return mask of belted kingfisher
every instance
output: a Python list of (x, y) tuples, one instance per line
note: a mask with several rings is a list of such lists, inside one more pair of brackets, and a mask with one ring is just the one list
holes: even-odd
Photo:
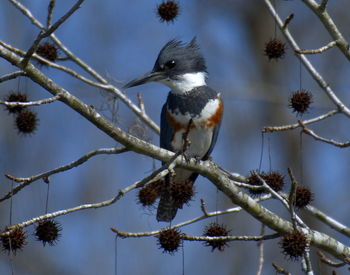
[[(188, 147), (185, 153), (187, 157), (193, 157), (202, 160), (207, 160), (212, 151), (217, 139), (222, 117), (223, 109), (223, 104), (220, 94), (207, 86), (206, 82), (207, 74), (205, 62), (194, 37), (191, 42), (185, 44), (180, 41), (174, 40), (169, 41), (161, 50), (152, 70), (144, 75), (131, 81), (123, 87), (127, 88), (140, 85), (152, 81), (159, 82), (171, 88), (161, 113), (160, 142), (160, 147), (175, 152), (182, 150), (184, 145), (184, 135), (187, 131), (187, 137), (190, 142)], [(199, 174), (182, 168), (175, 168), (175, 176), (171, 178), (167, 176), (163, 185), (160, 199), (157, 211), (157, 220), (169, 222), (173, 220), (180, 206), (176, 204), (169, 190), (170, 182), (189, 182), (193, 184)]]

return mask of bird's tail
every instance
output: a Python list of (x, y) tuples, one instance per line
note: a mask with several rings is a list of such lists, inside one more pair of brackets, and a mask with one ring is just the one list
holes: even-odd
[(174, 218), (176, 215), (178, 208), (178, 206), (171, 194), (169, 188), (170, 190), (170, 183), (166, 181), (163, 185), (163, 186), (159, 203), (157, 210), (157, 219), (158, 221), (171, 222)]

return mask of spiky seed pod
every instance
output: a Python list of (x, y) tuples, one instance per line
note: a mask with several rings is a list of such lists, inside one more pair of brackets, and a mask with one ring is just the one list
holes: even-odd
[[(207, 225), (203, 233), (204, 236), (215, 237), (221, 237), (228, 236), (229, 234), (229, 230), (223, 225), (221, 225), (215, 222), (211, 223), (212, 224)], [(223, 251), (225, 247), (225, 246), (229, 246), (226, 240), (209, 240), (211, 241), (206, 241), (206, 246), (211, 246), (213, 251), (216, 249), (220, 250), (218, 251)]]
[(54, 220), (50, 219), (47, 220), (43, 220), (38, 223), (35, 230), (35, 235), (37, 239), (37, 240), (42, 241), (44, 246), (45, 246), (47, 242), (51, 246), (56, 244), (60, 236), (60, 232), (62, 229), (60, 223)]
[(282, 249), (284, 254), (288, 256), (293, 260), (297, 260), (304, 255), (305, 251), (307, 247), (308, 243), (306, 236), (301, 232), (297, 230), (295, 230), (290, 233), (284, 235), (280, 243)]
[(279, 173), (280, 172), (272, 171), (274, 172), (270, 172), (264, 175), (263, 174), (263, 178), (266, 182), (273, 190), (277, 192), (282, 190), (284, 185), (284, 176)]
[(35, 112), (28, 110), (22, 110), (18, 115), (16, 119), (16, 125), (19, 132), (24, 134), (28, 134), (32, 133), (36, 130), (38, 122), (37, 114)]
[[(5, 99), (5, 101), (12, 102), (28, 102), (28, 99), (27, 94), (18, 92), (19, 93), (11, 92)], [(18, 113), (22, 111), (25, 107), (20, 106), (16, 106), (14, 107), (6, 107), (9, 113)]]
[(252, 171), (251, 170), (250, 175), (247, 179), (248, 184), (255, 186), (261, 186), (261, 189), (249, 189), (250, 194), (254, 195), (258, 195), (266, 193), (267, 191), (266, 189), (262, 187), (262, 183), (257, 175), (258, 175), (276, 192), (281, 191), (284, 185), (284, 176), (283, 176), (278, 172), (274, 171), (267, 173), (263, 172), (259, 173), (256, 171)]
[(308, 188), (300, 186), (299, 185), (296, 189), (295, 204), (296, 207), (299, 208), (303, 208), (307, 206), (313, 199), (313, 194)]
[(22, 228), (18, 227), (11, 231), (11, 233), (7, 236), (2, 236), (1, 239), (2, 245), (4, 250), (7, 250), (8, 252), (12, 251), (15, 255), (17, 251), (22, 249), (25, 244), (27, 243), (25, 233)]
[(289, 100), (289, 106), (293, 111), (297, 113), (297, 115), (301, 115), (306, 112), (307, 112), (312, 102), (312, 94), (309, 92), (305, 90), (301, 89), (293, 93)]
[(138, 201), (141, 205), (146, 206), (151, 206), (160, 195), (161, 193), (162, 186), (164, 181), (162, 180), (157, 180), (159, 181), (152, 182), (146, 186), (140, 189), (138, 195)]
[(269, 59), (269, 60), (273, 59), (277, 60), (284, 57), (285, 53), (286, 46), (285, 45), (281, 40), (275, 39), (270, 39), (265, 45), (265, 51), (264, 49), (265, 54)]
[(180, 232), (176, 229), (170, 228), (162, 230), (159, 234), (158, 239), (158, 244), (160, 248), (162, 248), (164, 253), (168, 253), (172, 254), (177, 251), (181, 244), (181, 236)]
[(186, 181), (184, 182), (172, 182), (170, 185), (170, 193), (175, 202), (178, 207), (178, 208), (182, 208), (183, 204), (185, 204), (189, 202), (192, 198), (194, 194), (194, 186), (192, 182)]
[(259, 174), (261, 178), (262, 176), (263, 178), (264, 173), (260, 174), (256, 171), (250, 171), (250, 175), (251, 176), (247, 177), (247, 183), (253, 186), (261, 186), (261, 188), (249, 189), (249, 193), (254, 196), (262, 194), (266, 192), (265, 188), (262, 187), (262, 184), (260, 180), (257, 175)]
[[(52, 43), (48, 42), (42, 44), (37, 47), (36, 53), (42, 57), (48, 60), (53, 62), (58, 58), (58, 54), (57, 49)], [(40, 63), (44, 64), (46, 63), (41, 62)]]
[(166, 21), (167, 22), (173, 22), (176, 17), (178, 16), (179, 12), (179, 4), (175, 1), (166, 1), (157, 6), (157, 13), (160, 20), (162, 22)]

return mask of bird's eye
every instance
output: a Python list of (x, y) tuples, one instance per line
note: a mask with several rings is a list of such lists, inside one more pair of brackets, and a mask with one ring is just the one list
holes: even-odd
[(167, 69), (170, 69), (174, 67), (175, 67), (176, 63), (175, 60), (170, 60), (169, 62), (168, 60), (165, 64), (165, 68)]

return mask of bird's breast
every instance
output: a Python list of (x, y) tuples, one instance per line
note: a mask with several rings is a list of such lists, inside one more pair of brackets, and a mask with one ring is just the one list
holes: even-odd
[[(191, 143), (187, 152), (189, 156), (202, 158), (208, 151), (211, 145), (213, 137), (214, 127), (218, 126), (221, 121), (223, 110), (223, 104), (219, 97), (209, 100), (199, 112), (193, 114), (190, 109), (188, 112), (183, 113), (179, 110), (175, 110), (167, 109), (167, 121), (172, 129), (173, 134), (171, 142), (171, 145), (174, 151), (182, 150), (184, 135), (188, 129), (188, 135), (187, 137)], [(192, 119), (192, 123), (189, 125), (191, 119)]]

